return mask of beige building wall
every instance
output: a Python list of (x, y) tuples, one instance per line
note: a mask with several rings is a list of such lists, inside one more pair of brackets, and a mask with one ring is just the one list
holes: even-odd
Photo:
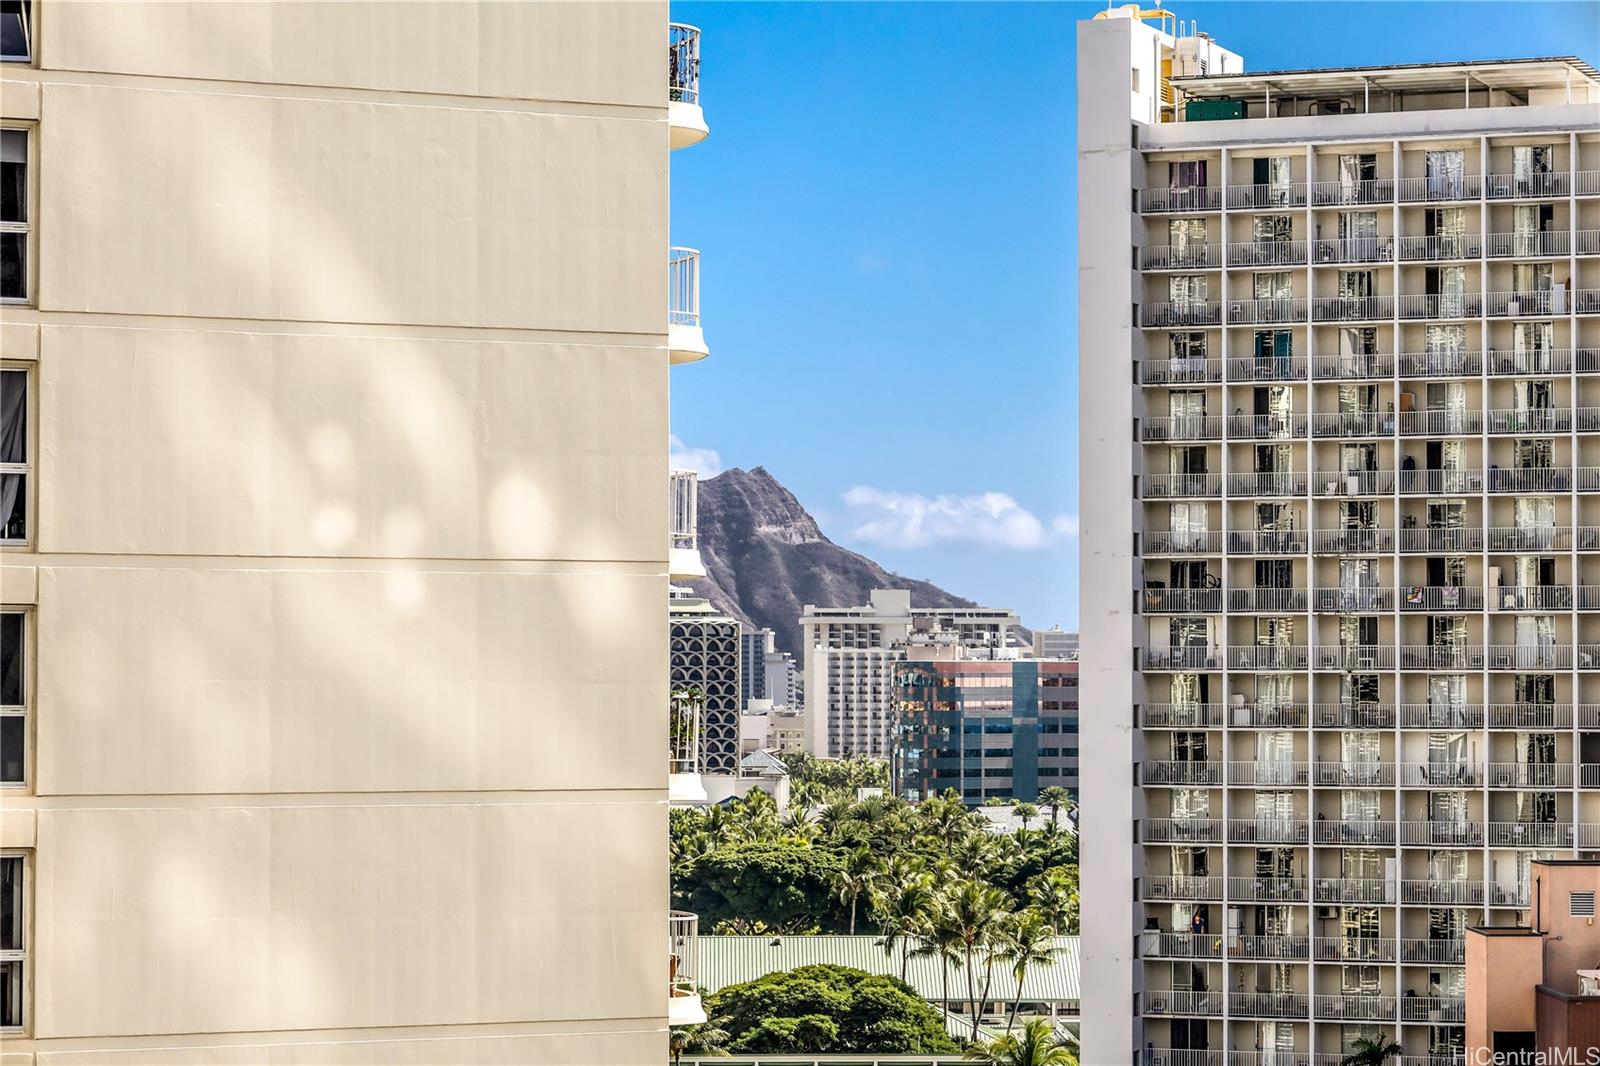
[(5, 1038), (6, 1063), (657, 1063), (666, 1055), (666, 593), (668, 129), (666, 4), (36, 3), (35, 64), (0, 69), (0, 112), (33, 130), (34, 299), (0, 309), (0, 358), (33, 371), (31, 543), (0, 558), (0, 596), (29, 610), (31, 787), (2, 797), (4, 846), (30, 849), (29, 1029)]

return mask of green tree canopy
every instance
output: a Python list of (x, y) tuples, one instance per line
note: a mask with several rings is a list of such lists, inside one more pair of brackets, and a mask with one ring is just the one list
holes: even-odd
[(833, 965), (814, 965), (769, 974), (742, 984), (725, 987), (707, 998), (706, 1007), (711, 1025), (730, 1034), (728, 1049), (736, 1053), (819, 1052), (929, 1054), (953, 1053), (958, 1049), (946, 1033), (937, 1010), (896, 978)]
[(712, 927), (723, 920), (740, 919), (763, 922), (769, 927), (787, 932), (842, 931), (849, 925), (848, 908), (840, 902), (835, 886), (843, 860), (838, 852), (785, 842), (751, 841), (716, 847), (679, 866), (676, 889), (705, 926)]

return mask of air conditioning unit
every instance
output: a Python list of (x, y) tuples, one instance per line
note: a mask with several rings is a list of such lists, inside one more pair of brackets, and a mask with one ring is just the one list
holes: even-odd
[(1320, 920), (1334, 920), (1338, 918), (1339, 914), (1339, 908), (1331, 906), (1320, 906), (1316, 908), (1316, 917)]

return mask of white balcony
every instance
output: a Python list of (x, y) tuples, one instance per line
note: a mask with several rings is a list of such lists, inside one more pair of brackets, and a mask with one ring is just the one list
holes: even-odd
[(673, 471), (669, 476), (669, 553), (668, 566), (669, 578), (675, 580), (691, 580), (706, 577), (706, 572), (697, 547), (697, 474), (692, 471)]
[(669, 914), (668, 950), (669, 956), (669, 991), (668, 1014), (669, 1025), (675, 1026), (705, 1023), (707, 1019), (698, 989), (698, 916), (692, 913), (673, 911)]
[(671, 363), (676, 364), (695, 362), (705, 358), (709, 354), (700, 321), (700, 254), (698, 250), (674, 246), (669, 251), (669, 310), (668, 335)]
[(709, 800), (701, 775), (703, 767), (701, 752), (701, 728), (703, 716), (703, 697), (697, 690), (686, 688), (674, 690), (669, 699), (669, 803), (686, 805), (703, 804)]
[(674, 23), (669, 25), (669, 43), (668, 66), (669, 92), (668, 119), (670, 131), (670, 145), (673, 150), (701, 142), (709, 133), (700, 100), (700, 29), (690, 25)]

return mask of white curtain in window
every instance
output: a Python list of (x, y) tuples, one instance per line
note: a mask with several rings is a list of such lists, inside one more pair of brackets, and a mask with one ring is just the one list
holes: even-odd
[(1255, 216), (1252, 226), (1254, 240), (1258, 243), (1278, 243), (1290, 241), (1292, 234), (1292, 216), (1269, 214)]
[(1346, 995), (1378, 995), (1381, 989), (1379, 967), (1372, 965), (1344, 965), (1340, 967), (1341, 973), (1341, 992)]
[(1519, 193), (1539, 191), (1532, 188), (1536, 176), (1550, 173), (1553, 168), (1554, 154), (1553, 146), (1514, 146), (1512, 150), (1513, 174)]
[(1188, 418), (1202, 418), (1206, 412), (1206, 393), (1202, 390), (1173, 390), (1168, 393), (1169, 414), (1173, 419)]
[(1374, 849), (1364, 848), (1344, 848), (1340, 853), (1341, 878), (1360, 880), (1382, 880), (1385, 872), (1385, 853)]
[(1210, 817), (1210, 792), (1204, 789), (1176, 788), (1171, 791), (1171, 814), (1174, 819), (1204, 819)]
[(1513, 268), (1513, 288), (1518, 293), (1526, 293), (1547, 292), (1551, 290), (1553, 281), (1553, 272), (1551, 263), (1514, 263)]
[(1464, 193), (1465, 157), (1462, 149), (1427, 151), (1425, 158), (1427, 184), (1430, 197), (1440, 199), (1461, 197)]
[(1344, 299), (1363, 299), (1373, 296), (1375, 292), (1375, 283), (1373, 271), (1367, 270), (1341, 270), (1338, 275), (1338, 295)]
[(1346, 731), (1341, 733), (1340, 740), (1341, 761), (1347, 764), (1354, 763), (1375, 763), (1381, 760), (1381, 737), (1379, 733), (1364, 731)]
[(1467, 760), (1467, 749), (1468, 743), (1466, 734), (1457, 732), (1438, 732), (1428, 734), (1428, 762), (1430, 770), (1430, 780), (1435, 783), (1442, 783), (1450, 780), (1464, 770)]
[(1207, 301), (1208, 281), (1206, 275), (1169, 275), (1169, 301), (1176, 305), (1191, 306), (1203, 304)]
[(1170, 686), (1171, 702), (1177, 707), (1188, 709), (1197, 709), (1202, 705), (1200, 676), (1192, 673), (1179, 673), (1172, 676)]
[(1366, 789), (1345, 789), (1340, 792), (1341, 818), (1346, 821), (1365, 822), (1373, 822), (1379, 820), (1381, 807), (1379, 794), (1376, 790)]
[(1257, 675), (1256, 686), (1258, 707), (1267, 710), (1288, 707), (1294, 703), (1294, 675), (1269, 673)]
[(1513, 346), (1515, 369), (1520, 373), (1547, 371), (1551, 369), (1551, 351), (1553, 347), (1553, 322), (1518, 322), (1513, 325)]
[(1287, 299), (1292, 296), (1292, 275), (1288, 272), (1256, 272), (1253, 277), (1254, 292), (1256, 300), (1276, 300)]
[(1428, 698), (1431, 721), (1452, 724), (1465, 724), (1465, 677), (1457, 674), (1429, 676), (1428, 681)]
[(1429, 853), (1428, 874), (1430, 880), (1441, 882), (1461, 882), (1467, 880), (1468, 874), (1467, 852), (1459, 850), (1437, 850)]
[(1556, 737), (1553, 733), (1543, 732), (1519, 732), (1515, 736), (1516, 763), (1526, 766), (1553, 766), (1556, 761)]
[(1284, 731), (1261, 731), (1257, 733), (1256, 758), (1257, 782), (1292, 784), (1290, 771), (1294, 758), (1294, 734)]
[(1516, 205), (1513, 209), (1513, 254), (1528, 256), (1544, 254), (1541, 239), (1541, 205)]
[(1199, 254), (1198, 249), (1206, 244), (1206, 223), (1204, 219), (1184, 218), (1169, 219), (1169, 242), (1173, 264), (1181, 265), (1187, 263), (1187, 256)]

